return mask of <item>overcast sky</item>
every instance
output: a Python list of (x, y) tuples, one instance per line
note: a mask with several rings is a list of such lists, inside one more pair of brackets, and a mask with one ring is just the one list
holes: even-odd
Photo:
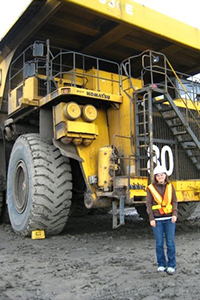
[[(178, 0), (132, 0), (134, 1), (142, 4), (167, 15), (184, 22), (196, 28), (200, 29), (200, 0), (190, 0), (188, 1)], [(3, 3), (0, 10), (0, 39), (2, 38), (12, 25), (15, 21), (21, 14), (31, 1), (32, 0), (1, 0)], [(106, 0), (109, 1), (115, 1), (116, 4), (118, 0)], [(88, 0), (81, 0), (86, 1)], [(126, 2), (126, 0), (123, 1)]]

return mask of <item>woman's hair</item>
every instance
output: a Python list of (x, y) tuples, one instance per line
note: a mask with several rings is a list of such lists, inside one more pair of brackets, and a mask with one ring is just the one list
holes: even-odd
[[(153, 182), (153, 184), (159, 183), (158, 182), (156, 178), (156, 175), (158, 174), (154, 175)], [(167, 174), (165, 173), (166, 176), (165, 181), (166, 184), (169, 184), (169, 179)]]

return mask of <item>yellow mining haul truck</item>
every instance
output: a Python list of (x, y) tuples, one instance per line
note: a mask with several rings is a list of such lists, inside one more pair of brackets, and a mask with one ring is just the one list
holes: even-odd
[(59, 234), (66, 225), (69, 215), (88, 214), (92, 209), (107, 208), (112, 210), (114, 229), (124, 223), (124, 207), (129, 206), (135, 207), (142, 218), (146, 217), (145, 202), (147, 186), (153, 175), (153, 170), (156, 165), (164, 165), (175, 186), (179, 203), (179, 219), (187, 218), (193, 211), (200, 198), (200, 179), (199, 105), (200, 86), (198, 81), (191, 76), (200, 71), (200, 32), (192, 27), (155, 12), (130, 0), (109, 1), (99, 0), (84, 1), (78, 0), (45, 0), (32, 2), (0, 42), (0, 123), (1, 127), (0, 136), (0, 214), (3, 219), (6, 208), (6, 203), (11, 224), (15, 232), (22, 235), (30, 235), (32, 231), (43, 229), (47, 235)]

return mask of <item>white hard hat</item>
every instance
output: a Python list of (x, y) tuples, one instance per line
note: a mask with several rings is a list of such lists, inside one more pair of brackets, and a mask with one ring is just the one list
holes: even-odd
[(154, 175), (156, 175), (162, 173), (167, 173), (166, 168), (162, 166), (156, 166), (154, 170)]

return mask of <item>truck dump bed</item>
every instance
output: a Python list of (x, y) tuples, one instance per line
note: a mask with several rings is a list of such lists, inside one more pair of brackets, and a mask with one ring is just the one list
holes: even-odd
[[(197, 74), (200, 70), (200, 58), (199, 54), (200, 46), (200, 31), (190, 26), (154, 11), (133, 1), (129, 0), (112, 1), (98, 0), (83, 1), (81, 0), (57, 0), (41, 1), (33, 0), (29, 6), (1, 41), (0, 45), (1, 59), (5, 57), (11, 50), (20, 45), (23, 47), (39, 39), (40, 40), (50, 39), (52, 45), (79, 52), (120, 62), (127, 57), (135, 55), (145, 50), (150, 49), (164, 53), (175, 69), (188, 74)], [(135, 68), (140, 67), (136, 65)]]

